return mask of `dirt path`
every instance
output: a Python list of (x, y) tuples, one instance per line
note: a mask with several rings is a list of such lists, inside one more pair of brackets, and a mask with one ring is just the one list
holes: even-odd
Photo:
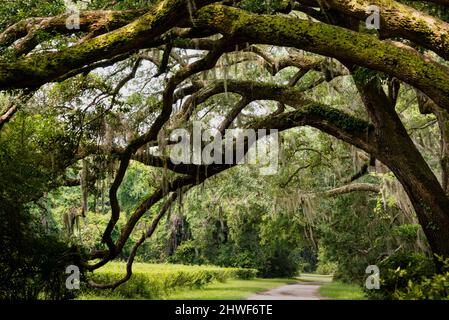
[(286, 285), (269, 290), (261, 293), (255, 294), (249, 297), (248, 300), (319, 300), (324, 299), (319, 295), (318, 291), (319, 287), (324, 283), (316, 282), (300, 282), (292, 284)]

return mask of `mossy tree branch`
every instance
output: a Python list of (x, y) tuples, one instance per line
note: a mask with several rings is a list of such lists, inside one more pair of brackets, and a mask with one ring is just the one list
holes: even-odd
[[(132, 22), (116, 30), (79, 43), (79, 44), (57, 52), (21, 58), (16, 61), (0, 61), (0, 90), (16, 88), (35, 88), (59, 78), (72, 71), (101, 60), (108, 59), (127, 52), (143, 48), (153, 47), (155, 39), (189, 17), (187, 2), (183, 0), (163, 0), (148, 12)], [(214, 1), (210, 0), (198, 0), (195, 5), (199, 8)]]
[(41, 42), (40, 35), (43, 33), (54, 35), (67, 35), (75, 33), (91, 33), (91, 36), (98, 35), (109, 32), (118, 28), (125, 26), (145, 13), (145, 11), (141, 10), (107, 11), (100, 11), (88, 11), (80, 12), (79, 21), (79, 29), (69, 29), (66, 24), (70, 14), (65, 14), (53, 17), (49, 17), (31, 18), (23, 20), (9, 27), (0, 34), (0, 47), (6, 48), (12, 45), (13, 52), (18, 56), (26, 54), (36, 47)]
[(403, 4), (396, 1), (386, 0), (327, 0), (326, 4), (332, 8), (363, 21), (368, 17), (367, 8), (371, 5), (375, 5), (379, 7), (380, 11), (381, 23), (379, 33), (384, 37), (391, 37), (398, 36), (410, 40), (419, 45), (435, 52), (445, 59), (449, 59), (449, 23)]
[(197, 26), (213, 28), (222, 33), (231, 35), (241, 42), (246, 41), (254, 43), (294, 47), (338, 59), (344, 63), (355, 64), (386, 73), (393, 76), (418, 88), (444, 108), (449, 109), (449, 74), (447, 68), (425, 58), (420, 54), (378, 39), (374, 36), (359, 33), (335, 26), (298, 19), (274, 16), (252, 14), (239, 9), (218, 5), (209, 5), (198, 11), (196, 17)]

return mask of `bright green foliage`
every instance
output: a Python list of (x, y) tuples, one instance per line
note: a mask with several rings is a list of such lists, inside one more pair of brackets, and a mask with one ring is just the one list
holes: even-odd
[(393, 299), (408, 300), (449, 300), (449, 260), (444, 261), (440, 258), (437, 258), (442, 265), (442, 273), (432, 275), (426, 274), (420, 279), (409, 279), (407, 283), (406, 287), (398, 287), (393, 294)]
[[(261, 180), (253, 171), (248, 168), (243, 167), (233, 169), (210, 181), (206, 184), (190, 192), (183, 201), (181, 210), (175, 209), (172, 215), (184, 215), (188, 221), (192, 239), (188, 241), (180, 243), (173, 255), (169, 258), (169, 262), (186, 263), (209, 263), (224, 266), (257, 268), (263, 277), (296, 276), (300, 265), (302, 249), (301, 247), (302, 237), (298, 231), (302, 226), (293, 222), (287, 213), (279, 212), (274, 215), (273, 210), (272, 196), (266, 192)], [(246, 188), (246, 196), (243, 202), (240, 191), (242, 187)], [(239, 188), (229, 186), (229, 181), (233, 181)]]
[(338, 300), (365, 300), (366, 298), (360, 286), (355, 284), (350, 284), (339, 282), (338, 281), (322, 285), (319, 290), (320, 295), (324, 297), (324, 298), (328, 298)]
[[(92, 295), (99, 294), (107, 294), (117, 295), (127, 298), (138, 298), (153, 299), (162, 298), (174, 292), (183, 288), (200, 288), (215, 281), (223, 282), (229, 279), (253, 279), (256, 275), (257, 271), (253, 269), (231, 268), (222, 268), (211, 266), (189, 266), (166, 264), (149, 264), (135, 263), (133, 266), (133, 276), (129, 281), (112, 292), (102, 290), (98, 291), (90, 290), (84, 292)], [(122, 277), (125, 268), (123, 263), (112, 263), (94, 272), (92, 278), (96, 281), (103, 283), (109, 283)]]
[(316, 272), (320, 274), (334, 274), (338, 269), (338, 265), (335, 261), (334, 263), (331, 258), (329, 258), (326, 248), (323, 244), (322, 246), (319, 247), (317, 260), (318, 259)]
[(415, 280), (417, 281), (409, 280), (406, 288), (399, 289), (394, 292), (393, 297), (394, 299), (407, 300), (449, 300), (449, 272), (446, 272), (428, 277), (424, 277), (421, 281)]
[(415, 283), (419, 283), (424, 277), (432, 277), (435, 272), (435, 267), (432, 259), (421, 254), (410, 252), (398, 252), (379, 263), (380, 275), (380, 290), (364, 290), (370, 299), (394, 299), (400, 297), (406, 297), (407, 288), (414, 292), (410, 296), (419, 292), (419, 291), (427, 285), (424, 283), (422, 288), (414, 287), (410, 284)]
[(416, 233), (409, 238), (394, 238), (395, 230), (402, 230), (390, 223), (391, 218), (387, 211), (375, 212), (374, 208), (375, 204), (374, 199), (370, 199), (365, 193), (356, 193), (349, 195), (345, 195), (322, 204), (326, 214), (332, 217), (329, 223), (324, 223), (319, 226), (319, 232), (321, 236), (321, 244), (326, 247), (326, 253), (323, 257), (324, 261), (332, 261), (337, 263), (338, 267), (334, 275), (336, 279), (346, 282), (356, 281), (362, 283), (366, 277), (365, 270), (368, 265), (377, 264), (379, 257), (388, 254), (389, 247), (393, 245), (408, 244), (413, 243), (416, 239)]
[(123, 0), (119, 1), (99, 0), (91, 0), (89, 4), (89, 9), (101, 9), (107, 7), (111, 9), (120, 10), (133, 9), (137, 9), (150, 8), (157, 1), (153, 0)]
[(0, 135), (0, 160), (2, 164), (0, 168), (0, 185), (2, 185), (2, 203), (14, 206), (23, 204), (38, 199), (57, 182), (63, 170), (73, 157), (73, 150), (76, 143), (75, 137), (68, 135), (63, 125), (57, 123), (54, 115), (25, 113), (21, 112), (15, 115), (14, 121), (3, 128)]
[(33, 299), (42, 298), (61, 299), (71, 295), (65, 289), (65, 267), (75, 261), (66, 242), (61, 240), (59, 230), (52, 214), (47, 210), (46, 205), (39, 201), (44, 194), (60, 181), (61, 172), (73, 156), (70, 152), (74, 142), (66, 133), (65, 128), (55, 122), (55, 117), (50, 114), (37, 115), (25, 112), (18, 112), (12, 121), (5, 126), (0, 133), (0, 183), (1, 187), (0, 196), (0, 231), (2, 247), (0, 254), (0, 268), (2, 272), (0, 282), (0, 299)]
[(53, 16), (65, 12), (64, 1), (62, 0), (50, 0), (52, 1), (44, 0), (3, 0), (0, 9), (0, 30), (8, 26), (25, 18), (32, 17)]

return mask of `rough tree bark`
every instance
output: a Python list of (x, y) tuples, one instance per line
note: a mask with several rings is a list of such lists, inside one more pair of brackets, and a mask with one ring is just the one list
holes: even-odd
[(354, 77), (371, 120), (374, 126), (374, 133), (379, 149), (374, 156), (388, 166), (402, 184), (413, 205), (420, 223), (432, 249), (433, 253), (445, 257), (449, 257), (449, 210), (449, 199), (438, 180), (412, 141), (395, 110), (395, 106), (391, 104), (391, 100), (387, 96), (377, 79), (367, 82)]

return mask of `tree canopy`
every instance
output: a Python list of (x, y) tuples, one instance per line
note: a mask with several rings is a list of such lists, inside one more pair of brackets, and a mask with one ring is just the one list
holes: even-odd
[[(193, 187), (204, 185), (209, 178), (220, 190), (216, 177), (254, 175), (254, 170), (234, 172), (236, 163), (176, 163), (169, 155), (173, 142), (169, 138), (171, 131), (181, 128), (191, 129), (200, 120), (205, 128), (224, 134), (227, 129), (275, 129), (281, 132), (280, 172), (274, 178), (251, 178), (272, 187), (260, 203), (248, 196), (248, 205), (261, 212), (289, 193), (300, 192), (292, 206), (306, 212), (311, 200), (355, 192), (378, 194), (393, 185), (397, 196), (395, 208), (421, 227), (432, 253), (449, 259), (449, 66), (449, 2), (445, 0), (420, 1), (378, 0), (212, 1), (206, 0), (110, 1), (102, 0), (69, 2), (83, 10), (71, 12), (64, 1), (7, 1), (0, 9), (0, 171), (2, 212), (12, 217), (17, 212), (39, 210), (34, 206), (62, 187), (76, 200), (64, 219), (70, 229), (90, 211), (101, 211), (108, 217), (100, 236), (87, 247), (74, 241), (71, 251), (82, 270), (92, 271), (127, 253), (127, 274), (115, 283), (90, 283), (96, 288), (114, 288), (129, 280), (138, 248), (152, 236), (160, 222), (178, 201), (178, 207)], [(254, 218), (263, 232), (294, 234), (282, 216), (268, 223)], [(367, 28), (366, 21), (373, 13), (367, 9), (373, 5), (379, 8), (379, 29)], [(277, 254), (297, 240), (279, 239), (267, 252)], [(298, 226), (313, 248), (314, 240), (306, 222)], [(346, 222), (343, 209), (322, 211)], [(388, 180), (371, 180), (370, 173), (390, 174)], [(321, 230), (334, 227), (323, 214)], [(349, 155), (351, 162), (336, 162), (341, 154)], [(316, 183), (316, 166), (326, 182)], [(377, 206), (368, 197), (365, 204), (372, 211)], [(252, 183), (242, 179), (240, 185), (257, 189)], [(322, 242), (332, 243), (334, 239), (326, 232)], [(140, 226), (145, 225), (140, 237), (132, 240)], [(235, 248), (246, 240), (235, 237)], [(335, 200), (337, 207), (345, 207), (344, 200)], [(351, 199), (355, 209), (363, 200)], [(365, 223), (370, 217), (351, 217)], [(210, 219), (218, 223), (223, 219), (212, 215)], [(339, 174), (326, 166), (338, 167)], [(196, 235), (206, 240), (212, 235)], [(192, 208), (199, 215), (205, 212)]]

